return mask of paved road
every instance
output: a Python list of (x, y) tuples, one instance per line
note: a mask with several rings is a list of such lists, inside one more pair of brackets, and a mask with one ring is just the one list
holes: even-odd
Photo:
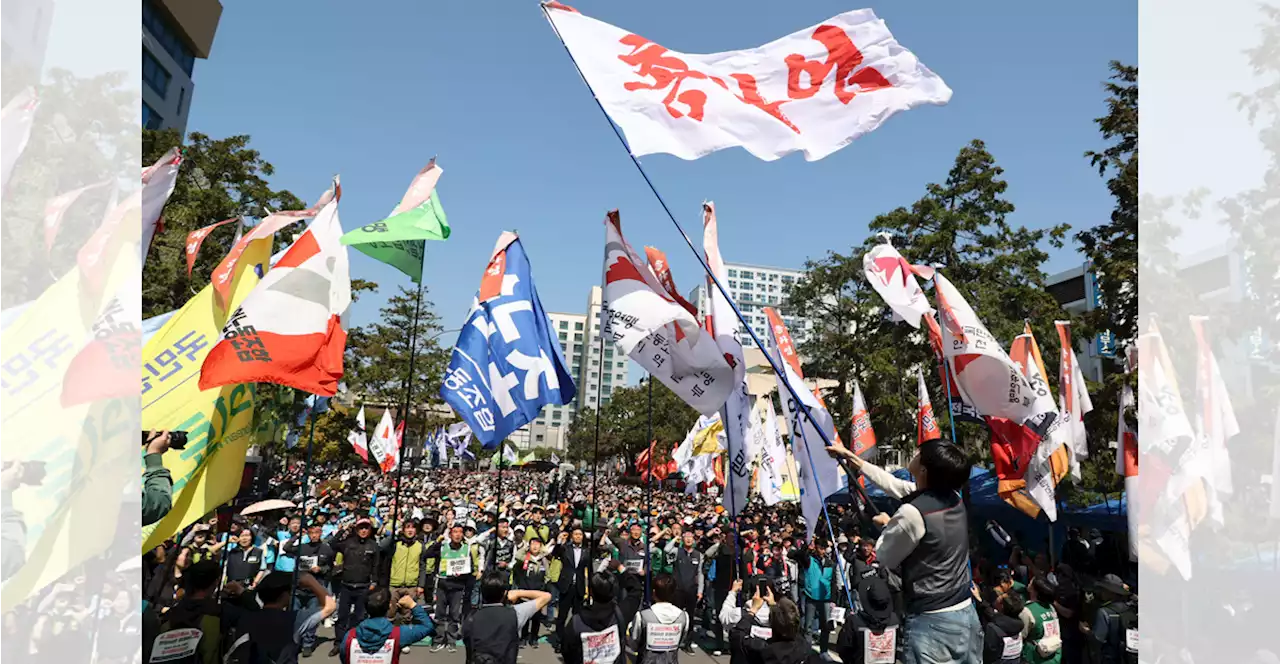
[[(449, 653), (445, 651), (433, 652), (428, 647), (414, 646), (408, 655), (402, 655), (400, 661), (405, 664), (465, 664), (465, 654), (460, 647), (456, 653)], [(544, 643), (537, 648), (521, 647), (518, 658), (519, 664), (560, 664), (561, 660), (552, 647)], [(715, 657), (695, 646), (693, 655), (681, 653), (680, 658), (681, 664), (728, 664), (729, 659), (727, 651), (722, 657)], [(328, 658), (328, 650), (332, 643), (325, 640), (310, 659), (300, 659), (299, 662), (339, 662), (338, 657)]]

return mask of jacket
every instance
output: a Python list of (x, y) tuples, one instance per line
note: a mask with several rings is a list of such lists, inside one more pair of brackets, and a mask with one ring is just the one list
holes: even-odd
[(375, 540), (371, 537), (363, 539), (354, 534), (335, 543), (333, 547), (336, 554), (340, 554), (343, 559), (341, 570), (337, 579), (341, 583), (349, 585), (363, 585), (373, 583), (376, 574), (381, 562), (381, 553)]
[(743, 612), (741, 619), (732, 629), (730, 635), (731, 648), (743, 652), (746, 664), (821, 664), (823, 661), (820, 655), (812, 650), (808, 639), (802, 636), (792, 641), (784, 641), (771, 638), (767, 641), (750, 635), (754, 618), (749, 612)]
[(571, 542), (556, 545), (552, 555), (561, 562), (557, 586), (562, 593), (574, 587), (585, 593), (591, 567), (591, 550), (588, 543), (584, 540), (578, 565), (574, 565), (573, 551), (574, 547)]
[(146, 526), (158, 522), (170, 511), (172, 504), (172, 478), (169, 470), (163, 466), (162, 455), (158, 453), (151, 453), (144, 456), (145, 469), (143, 475), (143, 483), (141, 499), (142, 526)]
[[(354, 629), (354, 636), (360, 647), (365, 653), (372, 653), (382, 648), (391, 635), (394, 626), (387, 617), (369, 618), (359, 623)], [(435, 627), (433, 622), (422, 605), (416, 605), (412, 611), (412, 624), (400, 626), (400, 646), (408, 646), (424, 639), (434, 633)], [(346, 635), (340, 652), (341, 662), (347, 664), (348, 642), (350, 635)]]
[(396, 537), (388, 535), (378, 545), (383, 554), (391, 553), (391, 564), (389, 584), (392, 587), (425, 587), (427, 576), (427, 548), (419, 538), (408, 542), (402, 537)]
[[(998, 613), (993, 613), (983, 627), (983, 664), (1016, 664), (1021, 662), (1022, 639), (1021, 635), (1024, 625), (1019, 618), (1011, 617)], [(1011, 656), (1007, 658), (1002, 657), (1007, 645), (1010, 649)]]
[[(299, 538), (295, 538), (284, 544), (285, 552), (296, 557), (306, 563), (312, 563), (319, 568), (318, 578), (323, 578), (329, 574), (334, 560), (334, 553), (329, 544), (322, 541), (318, 542), (305, 541), (299, 544)], [(305, 572), (311, 572), (311, 564), (304, 564), (298, 569)], [(305, 592), (301, 588), (299, 592)]]
[(820, 601), (830, 601), (832, 597), (832, 589), (836, 585), (835, 580), (836, 574), (835, 561), (829, 556), (817, 556), (806, 550), (801, 549), (787, 554), (790, 558), (796, 561), (802, 580), (803, 590), (807, 598)]
[(584, 608), (566, 627), (566, 636), (560, 648), (564, 664), (582, 664), (583, 660), (582, 633), (587, 632), (598, 632), (606, 630), (611, 626), (617, 625), (618, 645), (618, 655), (614, 664), (623, 664), (625, 660), (626, 625), (620, 609), (615, 602), (594, 603)]

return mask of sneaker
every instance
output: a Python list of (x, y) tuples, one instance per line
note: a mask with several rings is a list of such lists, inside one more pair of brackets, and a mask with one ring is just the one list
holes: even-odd
[(401, 653), (404, 654), (408, 654), (412, 651), (411, 650), (410, 646), (403, 646), (401, 649)]
[(331, 648), (328, 654), (330, 658), (339, 656), (341, 650), (341, 646), (336, 642)]
[(457, 649), (455, 645), (451, 644), (449, 644), (446, 649), (448, 653), (456, 653)]
[(721, 650), (714, 650), (713, 652), (712, 650), (712, 655), (716, 657), (720, 657), (723, 654)]
[(432, 649), (431, 647), (432, 652), (440, 652), (445, 648), (445, 644), (442, 642), (433, 642)]
[(300, 653), (302, 657), (307, 658), (311, 657), (314, 653), (315, 649), (314, 645), (302, 648), (301, 653)]

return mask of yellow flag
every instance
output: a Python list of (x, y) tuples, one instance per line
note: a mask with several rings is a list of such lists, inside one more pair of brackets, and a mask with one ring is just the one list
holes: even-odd
[[(253, 411), (257, 387), (252, 384), (234, 384), (202, 391), (198, 387), (200, 371), (205, 357), (218, 340), (228, 312), (220, 310), (211, 284), (194, 297), (150, 339), (143, 351), (142, 424), (145, 430), (188, 431), (186, 450), (166, 452), (163, 459), (173, 478), (173, 509), (159, 522), (143, 529), (143, 551), (149, 550), (234, 497), (239, 490), (247, 448), (253, 439)], [(229, 311), (233, 311), (258, 282), (253, 265), (267, 265), (272, 241), (268, 238), (251, 243), (240, 260), (233, 281)]]
[(718, 435), (724, 431), (724, 427), (722, 421), (718, 419), (710, 425), (695, 434), (693, 445), (693, 456), (698, 456), (706, 454), (714, 454), (721, 451), (721, 447), (718, 440)]

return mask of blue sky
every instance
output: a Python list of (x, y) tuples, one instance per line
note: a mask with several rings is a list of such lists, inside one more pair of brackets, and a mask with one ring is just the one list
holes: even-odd
[[(311, 202), (326, 188), (330, 175), (341, 172), (344, 192), (340, 216), (347, 229), (382, 218), (393, 208), (416, 172), (435, 154), (446, 171), (438, 187), (454, 233), (447, 243), (429, 243), (424, 277), (437, 312), (448, 329), (461, 325), (494, 242), (503, 229), (518, 230), (531, 260), (542, 302), (551, 311), (584, 312), (589, 288), (599, 280), (604, 213), (619, 207), (628, 239), (635, 247), (652, 244), (666, 250), (682, 292), (699, 283), (700, 268), (637, 173), (534, 2), (273, 2), (227, 2), (210, 60), (198, 62), (189, 129), (220, 137), (245, 133), (277, 170), (272, 182)], [(811, 0), (802, 3), (654, 0), (635, 2), (578, 0), (577, 9), (682, 52), (709, 52), (754, 47), (851, 9), (871, 6), (898, 38), (955, 90), (951, 104), (900, 113), (876, 131), (824, 160), (806, 163), (798, 152), (775, 162), (762, 162), (737, 148), (689, 162), (665, 154), (645, 157), (644, 165), (686, 229), (699, 234), (701, 200), (717, 202), (722, 253), (728, 261), (790, 267), (863, 241), (870, 218), (920, 198), (927, 183), (943, 179), (960, 147), (980, 137), (1005, 169), (1016, 223), (1035, 228), (1065, 222), (1080, 230), (1106, 219), (1113, 205), (1104, 183), (1081, 155), (1101, 142), (1092, 119), (1105, 112), (1101, 85), (1111, 59), (1137, 61), (1137, 3), (1109, 0), (1069, 3), (1011, 1), (866, 3)], [(353, 323), (372, 321), (385, 295), (410, 282), (399, 272), (352, 250), (352, 276), (379, 282), (381, 292), (354, 305)], [(1082, 258), (1072, 245), (1053, 254), (1045, 269), (1050, 274), (1079, 264)]]

